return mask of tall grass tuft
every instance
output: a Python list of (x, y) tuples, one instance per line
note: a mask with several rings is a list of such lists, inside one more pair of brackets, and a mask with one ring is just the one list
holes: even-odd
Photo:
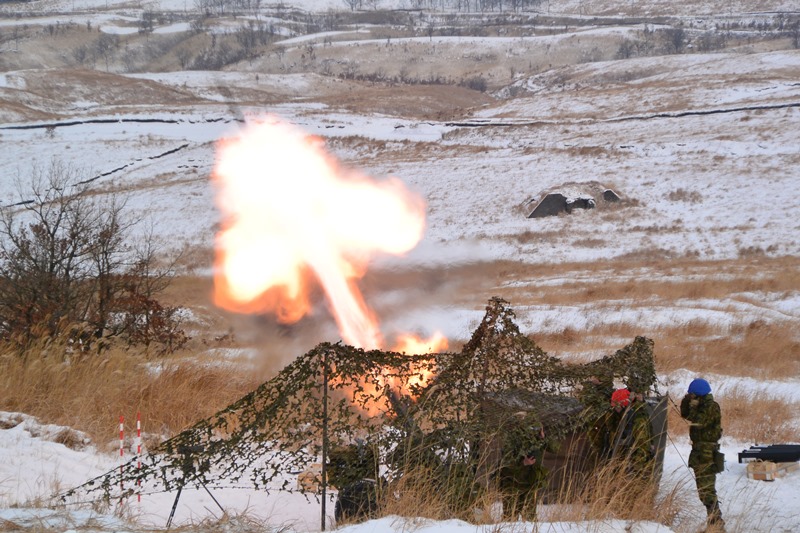
[[(119, 417), (123, 416), (130, 422), (127, 427), (134, 427), (136, 412), (141, 413), (143, 433), (156, 440), (169, 437), (200, 419), (207, 417), (258, 386), (256, 380), (241, 369), (208, 364), (195, 360), (162, 359), (150, 362), (139, 354), (116, 348), (111, 349), (101, 355), (66, 356), (65, 347), (54, 344), (43, 344), (28, 351), (21, 356), (13, 352), (0, 354), (0, 410), (27, 413), (50, 423), (65, 425), (85, 432), (97, 443), (111, 443), (118, 438)], [(71, 441), (69, 435), (64, 435), (65, 442)]]
[(624, 458), (610, 460), (596, 466), (590, 475), (584, 478), (575, 477), (565, 480), (557, 495), (554, 505), (547, 506), (542, 514), (541, 519), (549, 521), (574, 521), (620, 519), (627, 520), (643, 520), (656, 522), (671, 526), (681, 507), (685, 506), (686, 495), (679, 492), (677, 486), (668, 491), (659, 493), (659, 484), (632, 474), (630, 462)]
[[(623, 458), (607, 461), (597, 466), (586, 475), (567, 475), (556, 488), (551, 482), (550, 488), (539, 493), (537, 509), (523, 509), (522, 515), (528, 522), (517, 523), (521, 530), (530, 531), (531, 523), (545, 522), (606, 521), (612, 519), (655, 522), (673, 527), (680, 511), (686, 508), (688, 499), (695, 497), (694, 491), (685, 491), (677, 485), (666, 490), (659, 490), (659, 485), (650, 478), (646, 479), (633, 474), (630, 462)], [(495, 488), (481, 489), (473, 488), (473, 498), (464, 498), (463, 487), (441, 484), (433, 472), (420, 469), (404, 474), (399, 480), (389, 484), (381, 500), (379, 515), (438, 520), (457, 518), (473, 523), (484, 524), (498, 524), (498, 531), (514, 531), (516, 521), (502, 514), (503, 494)]]
[(769, 444), (777, 442), (794, 442), (797, 438), (797, 414), (800, 410), (800, 404), (787, 402), (783, 399), (753, 392), (735, 390), (726, 394), (719, 399), (723, 418), (722, 423), (725, 434), (730, 435), (742, 441), (765, 444)]

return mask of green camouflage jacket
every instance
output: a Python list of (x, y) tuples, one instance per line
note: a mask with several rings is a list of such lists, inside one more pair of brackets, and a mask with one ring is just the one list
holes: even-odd
[(612, 420), (615, 425), (613, 437), (613, 454), (620, 456), (627, 456), (632, 463), (632, 467), (639, 470), (645, 470), (655, 455), (655, 450), (653, 442), (651, 425), (646, 405), (641, 401), (635, 401), (626, 409), (620, 413), (613, 412)]
[[(680, 407), (681, 416), (691, 423), (689, 433), (693, 445), (713, 444), (717, 444), (720, 439), (722, 434), (721, 419), (721, 413), (719, 405), (713, 398), (712, 394), (693, 398), (690, 394), (686, 394), (682, 400)], [(693, 399), (698, 402), (692, 402)]]

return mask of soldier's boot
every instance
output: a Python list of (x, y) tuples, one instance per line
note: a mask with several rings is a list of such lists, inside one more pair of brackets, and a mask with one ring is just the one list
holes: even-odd
[(707, 508), (708, 512), (707, 523), (708, 527), (705, 531), (717, 533), (725, 533), (725, 523), (722, 517), (718, 502), (716, 502)]

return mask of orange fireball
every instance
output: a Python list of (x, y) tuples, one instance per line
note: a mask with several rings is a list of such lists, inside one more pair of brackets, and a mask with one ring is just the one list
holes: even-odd
[(273, 312), (283, 322), (295, 322), (311, 311), (309, 292), (315, 283), (322, 287), (343, 338), (347, 343), (364, 348), (379, 348), (383, 342), (377, 319), (364, 301), (356, 282), (365, 273), (368, 262), (377, 254), (404, 254), (418, 244), (424, 232), (425, 203), (396, 178), (377, 180), (343, 168), (324, 148), (322, 142), (290, 124), (272, 117), (248, 124), (237, 136), (220, 142), (213, 178), (218, 191), (217, 202), (223, 216), (222, 228), (216, 238), (215, 283), (215, 302), (222, 307), (239, 312)]

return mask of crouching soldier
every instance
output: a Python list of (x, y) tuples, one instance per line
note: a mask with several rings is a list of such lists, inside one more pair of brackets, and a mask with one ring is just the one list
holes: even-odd
[(680, 406), (681, 416), (690, 422), (689, 431), (692, 447), (689, 458), (689, 466), (693, 469), (699, 498), (707, 509), (707, 524), (724, 527), (715, 486), (717, 474), (724, 470), (724, 460), (719, 451), (719, 441), (722, 435), (720, 407), (711, 394), (711, 388), (706, 380), (697, 378), (690, 383), (687, 394), (683, 398)]
[(383, 485), (383, 481), (377, 474), (377, 469), (376, 455), (372, 445), (359, 441), (354, 444), (335, 447), (330, 451), (327, 466), (327, 473), (328, 481), (338, 489), (338, 495), (335, 505), (335, 515), (336, 522), (351, 521), (355, 522), (373, 517), (379, 507), (379, 493)]
[(536, 519), (536, 508), (539, 492), (547, 484), (547, 470), (543, 465), (543, 458), (546, 446), (544, 428), (536, 428), (537, 436), (522, 447), (518, 442), (511, 445), (503, 460), (503, 464), (498, 473), (499, 488), (503, 496), (503, 513), (507, 520), (516, 520), (520, 518), (531, 521)]

